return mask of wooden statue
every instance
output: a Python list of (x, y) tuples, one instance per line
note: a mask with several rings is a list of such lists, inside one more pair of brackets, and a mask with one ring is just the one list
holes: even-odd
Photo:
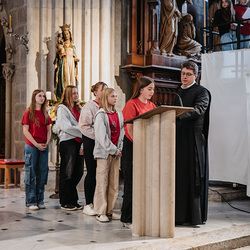
[[(212, 26), (214, 21), (214, 15), (217, 10), (220, 9), (220, 5), (219, 0), (215, 0), (209, 8), (208, 14), (209, 20), (209, 25)], [(213, 44), (219, 44), (221, 43), (220, 36), (218, 35), (213, 35)], [(214, 48), (215, 50), (219, 50), (219, 51), (221, 50), (221, 46), (215, 46)], [(214, 31), (218, 33), (219, 33), (219, 31), (218, 27), (214, 27), (213, 30)]]
[(59, 26), (63, 32), (58, 34), (58, 36), (56, 46), (56, 57), (54, 62), (55, 66), (55, 93), (57, 100), (60, 99), (64, 89), (66, 85), (73, 85), (77, 86), (78, 84), (78, 76), (77, 65), (79, 61), (79, 60), (76, 55), (76, 48), (74, 44), (72, 42), (72, 38), (71, 33), (69, 29), (71, 25), (64, 24), (63, 26)]
[(160, 22), (159, 43), (159, 47), (163, 54), (167, 53), (168, 55), (172, 56), (173, 54), (173, 49), (177, 41), (178, 29), (178, 23), (181, 17), (181, 14), (178, 8), (176, 0), (162, 0), (161, 3), (161, 13)]
[(191, 14), (185, 14), (182, 18), (179, 24), (179, 32), (177, 44), (175, 48), (175, 52), (180, 55), (183, 55), (189, 57), (195, 57), (199, 59), (200, 59), (201, 45), (201, 44), (194, 40), (195, 38), (195, 31), (196, 33), (195, 27), (193, 23), (193, 18)]

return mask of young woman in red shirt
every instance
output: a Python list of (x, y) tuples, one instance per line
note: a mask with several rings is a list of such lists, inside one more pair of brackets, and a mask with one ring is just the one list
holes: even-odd
[(50, 140), (51, 134), (51, 130), (50, 125), (52, 122), (48, 115), (46, 109), (47, 105), (47, 101), (46, 96), (43, 90), (37, 89), (33, 91), (31, 101), (30, 107), (26, 110), (23, 116), (22, 122), (23, 128), (23, 132), (25, 136), (25, 147), (24, 152), (25, 164), (24, 168), (25, 174), (24, 184), (25, 183), (26, 206), (28, 209), (33, 210), (44, 209), (44, 187), (47, 183), (48, 171), (48, 145)]
[[(132, 165), (133, 157), (133, 124), (125, 124), (125, 131), (124, 144), (122, 154), (122, 166), (124, 178), (124, 192), (122, 208), (121, 221), (124, 227), (131, 228), (132, 220), (132, 183), (133, 163)], [(134, 93), (131, 98), (126, 104), (122, 112), (124, 117), (125, 121), (129, 120), (150, 110), (156, 108), (155, 104), (150, 101), (154, 93), (155, 84), (153, 79), (146, 76), (142, 76), (138, 79), (136, 88)]]

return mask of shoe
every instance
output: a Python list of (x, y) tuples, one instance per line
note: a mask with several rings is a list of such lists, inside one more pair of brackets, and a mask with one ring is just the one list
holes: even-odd
[(30, 210), (39, 210), (39, 207), (35, 205), (30, 205), (32, 206), (28, 206), (26, 207)]
[(44, 204), (40, 204), (38, 205), (39, 209), (45, 209), (46, 208)]
[(65, 204), (67, 205), (61, 205), (61, 209), (63, 210), (72, 211), (77, 210), (77, 207), (75, 205), (69, 204), (70, 205)]
[(107, 216), (109, 219), (120, 220), (121, 219), (121, 215), (114, 212), (107, 214)]
[(83, 208), (80, 204), (76, 203), (75, 206), (77, 209), (78, 210), (84, 209)]
[(96, 213), (94, 211), (93, 204), (92, 203), (88, 205), (86, 205), (84, 206), (83, 213), (87, 215), (94, 216), (92, 215), (96, 215)]
[(107, 216), (105, 215), (98, 215), (96, 216), (96, 220), (97, 220), (101, 222), (109, 222), (109, 220)]
[(123, 227), (130, 229), (132, 229), (132, 223), (123, 223)]

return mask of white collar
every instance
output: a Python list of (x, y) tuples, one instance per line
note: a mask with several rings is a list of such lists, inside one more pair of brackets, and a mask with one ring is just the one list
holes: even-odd
[(193, 86), (196, 82), (194, 81), (192, 84), (184, 88), (185, 87), (181, 86), (182, 89), (187, 89)]

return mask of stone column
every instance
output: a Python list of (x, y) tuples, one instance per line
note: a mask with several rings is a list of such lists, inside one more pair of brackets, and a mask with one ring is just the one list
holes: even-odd
[(11, 142), (14, 140), (12, 132), (11, 134), (12, 122), (13, 122), (11, 118), (12, 116), (12, 104), (11, 106), (12, 100), (12, 89), (13, 91), (12, 84), (12, 78), (15, 72), (15, 68), (14, 64), (8, 63), (4, 63), (2, 64), (3, 68), (3, 76), (6, 82), (6, 110), (5, 129), (5, 158), (7, 159), (11, 158)]

